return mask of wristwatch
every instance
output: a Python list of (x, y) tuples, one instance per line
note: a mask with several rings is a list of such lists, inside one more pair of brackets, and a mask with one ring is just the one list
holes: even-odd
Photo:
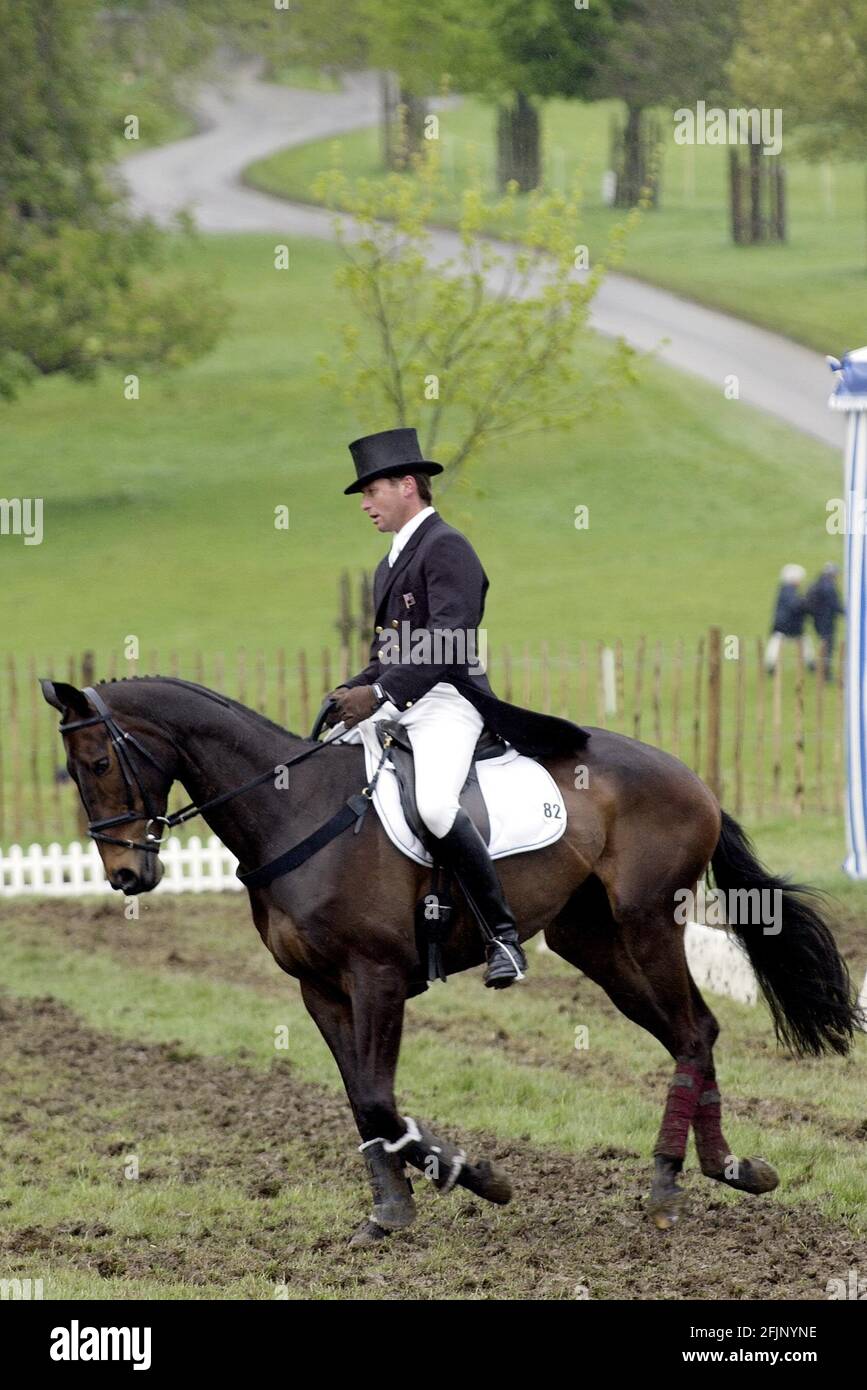
[(372, 683), (372, 688), (377, 698), (377, 704), (376, 708), (379, 708), (388, 698), (379, 682)]

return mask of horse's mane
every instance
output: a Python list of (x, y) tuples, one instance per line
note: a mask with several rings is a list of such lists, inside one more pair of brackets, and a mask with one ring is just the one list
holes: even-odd
[(294, 733), (269, 718), (238, 701), (214, 691), (196, 682), (173, 676), (143, 674), (139, 675), (115, 678), (97, 683), (103, 686), (116, 686), (148, 681), (171, 684), (205, 697), (214, 702), (243, 716), (272, 731), (295, 738), (303, 739), (306, 737)]

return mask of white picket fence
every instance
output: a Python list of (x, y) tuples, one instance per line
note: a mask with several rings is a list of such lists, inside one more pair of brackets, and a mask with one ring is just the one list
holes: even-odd
[[(65, 848), (55, 842), (45, 847), (33, 843), (27, 850), (16, 844), (0, 851), (0, 897), (23, 895), (58, 896), (78, 896), (111, 892), (95, 842), (85, 846), (75, 841)], [(165, 872), (155, 892), (201, 892), (242, 889), (236, 876), (237, 860), (215, 835), (204, 841), (194, 835), (185, 844), (177, 837), (170, 837), (159, 853)]]

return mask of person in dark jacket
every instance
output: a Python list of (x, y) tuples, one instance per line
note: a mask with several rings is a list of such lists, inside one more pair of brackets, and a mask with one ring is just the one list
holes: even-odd
[(781, 570), (779, 587), (777, 593), (771, 633), (765, 651), (765, 666), (768, 674), (773, 674), (776, 669), (781, 647), (784, 639), (794, 639), (801, 644), (807, 669), (814, 670), (815, 656), (811, 638), (804, 631), (807, 609), (801, 589), (806, 573), (802, 565), (788, 564)]
[(833, 679), (832, 664), (837, 619), (846, 613), (837, 587), (838, 565), (826, 562), (820, 575), (809, 588), (805, 597), (805, 607), (812, 617), (815, 629), (822, 645), (822, 660), (824, 676), (827, 682)]
[(405, 727), (414, 752), (416, 802), (421, 819), (438, 842), (437, 855), (450, 866), (479, 911), (486, 928), (486, 986), (502, 989), (523, 978), (527, 965), (515, 922), (484, 840), (458, 801), (481, 730), (486, 726), (522, 752), (539, 757), (576, 753), (586, 744), (587, 734), (569, 721), (521, 709), (496, 698), (487, 677), (478, 636), (489, 581), (469, 540), (443, 520), (432, 505), (429, 478), (443, 471), (441, 465), (422, 458), (415, 429), (401, 428), (365, 437), (349, 445), (358, 476), (345, 493), (362, 493), (362, 509), (380, 532), (395, 532), (390, 552), (379, 562), (374, 581), (375, 628), (367, 667), (331, 692), (336, 715), (348, 730), (382, 710)]

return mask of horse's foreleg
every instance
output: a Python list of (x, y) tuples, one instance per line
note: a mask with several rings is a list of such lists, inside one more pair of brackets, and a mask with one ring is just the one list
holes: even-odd
[(450, 1141), (439, 1137), (424, 1126), (413, 1121), (418, 1136), (406, 1148), (407, 1161), (420, 1170), (430, 1180), (441, 1195), (451, 1192), (455, 1186), (461, 1186), (486, 1200), (499, 1205), (507, 1204), (511, 1200), (512, 1192), (511, 1182), (502, 1169), (487, 1159), (471, 1164), (463, 1151)]
[(389, 1142), (399, 1138), (404, 1129), (394, 1103), (393, 1081), (400, 1038), (404, 997), (399, 990), (389, 992), (390, 1005), (380, 1006), (391, 1019), (380, 1018), (381, 1033), (377, 1034), (376, 1019), (381, 1011), (369, 1003), (373, 989), (357, 992), (353, 999), (333, 993), (306, 979), (301, 982), (303, 1000), (335, 1057), (362, 1141), (360, 1148), (364, 1156), (373, 1196), (373, 1211), (370, 1218), (352, 1237), (353, 1246), (372, 1244), (393, 1230), (408, 1226), (415, 1219), (415, 1207), (401, 1149)]

